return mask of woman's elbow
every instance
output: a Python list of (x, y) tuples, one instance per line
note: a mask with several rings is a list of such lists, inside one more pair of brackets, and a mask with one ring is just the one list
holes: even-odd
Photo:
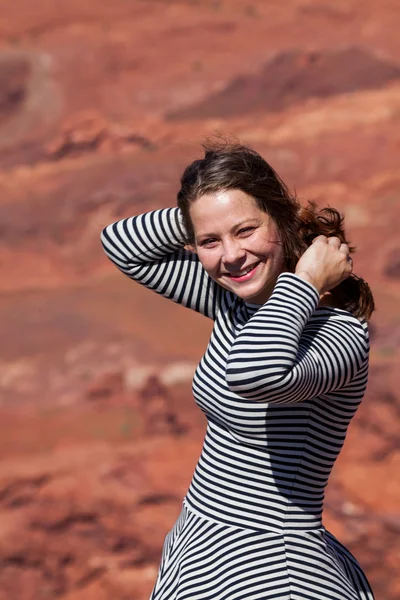
[(247, 400), (255, 402), (281, 403), (286, 395), (287, 389), (287, 374), (278, 373), (271, 377), (259, 373), (249, 372), (229, 367), (226, 371), (226, 383), (229, 391)]
[(267, 393), (265, 382), (261, 381), (259, 376), (256, 376), (250, 372), (247, 372), (240, 369), (228, 368), (226, 372), (226, 383), (229, 391), (243, 398), (252, 401), (266, 401)]

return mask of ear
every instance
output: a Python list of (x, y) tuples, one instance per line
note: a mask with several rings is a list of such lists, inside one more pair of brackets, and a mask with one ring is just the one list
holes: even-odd
[(190, 252), (195, 253), (197, 253), (196, 248), (195, 246), (191, 244), (188, 244), (183, 247)]

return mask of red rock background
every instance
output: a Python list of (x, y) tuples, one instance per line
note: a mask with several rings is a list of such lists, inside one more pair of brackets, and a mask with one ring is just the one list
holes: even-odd
[(142, 289), (120, 275), (104, 257), (99, 244), (99, 229), (117, 218), (153, 208), (174, 205), (181, 169), (200, 154), (200, 143), (208, 135), (230, 133), (251, 144), (265, 156), (301, 197), (337, 206), (345, 213), (351, 240), (358, 247), (355, 270), (372, 284), (378, 307), (372, 321), (371, 375), (368, 393), (351, 429), (327, 491), (325, 523), (356, 555), (369, 576), (379, 600), (399, 598), (400, 462), (399, 344), (400, 326), (399, 156), (400, 152), (400, 14), (396, 0), (212, 0), (84, 0), (0, 0), (0, 452), (0, 600), (146, 600), (154, 581), (164, 535), (175, 520), (199, 452), (205, 424), (191, 397), (190, 378), (207, 342), (211, 323)]

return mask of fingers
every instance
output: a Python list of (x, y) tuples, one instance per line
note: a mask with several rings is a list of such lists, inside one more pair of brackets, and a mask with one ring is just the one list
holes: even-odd
[(320, 235), (318, 236), (312, 240), (312, 244), (317, 243), (315, 242), (322, 243), (327, 243), (328, 239), (327, 237), (323, 235)]
[(345, 253), (349, 253), (349, 247), (346, 243), (342, 243), (338, 237), (334, 236), (329, 237), (322, 235), (318, 236), (312, 240), (312, 244), (317, 243), (326, 243)]
[(328, 244), (331, 245), (337, 249), (340, 249), (341, 245), (341, 242), (339, 238), (337, 237), (329, 237), (328, 240)]
[(312, 244), (316, 243), (318, 244), (322, 244), (331, 246), (337, 250), (338, 250), (344, 254), (348, 263), (348, 269), (345, 270), (351, 273), (353, 266), (353, 261), (350, 255), (350, 250), (348, 244), (342, 243), (340, 239), (336, 236), (327, 237), (323, 235), (318, 235), (312, 242)]
[(312, 240), (312, 244), (317, 243), (328, 243), (328, 244), (333, 246), (338, 249), (342, 246), (346, 246), (346, 244), (341, 244), (341, 242), (339, 238), (335, 236), (328, 237), (323, 235), (318, 236)]
[(341, 239), (337, 236), (329, 236), (319, 235), (313, 240), (311, 245), (304, 253), (299, 260), (296, 267), (296, 273), (307, 274), (308, 281), (312, 282), (315, 287), (321, 292), (327, 291), (334, 288), (351, 275), (353, 269), (352, 260), (350, 256), (350, 248), (346, 243), (342, 243)]
[(341, 243), (339, 249), (339, 251), (346, 255), (346, 259), (351, 263), (352, 263), (352, 258), (350, 255), (350, 250), (348, 245), (344, 243)]
[(353, 260), (350, 254), (349, 246), (348, 245), (344, 243), (340, 245), (339, 251), (343, 253), (345, 255), (348, 265), (347, 263), (347, 268), (346, 270), (349, 275), (352, 272), (353, 268)]

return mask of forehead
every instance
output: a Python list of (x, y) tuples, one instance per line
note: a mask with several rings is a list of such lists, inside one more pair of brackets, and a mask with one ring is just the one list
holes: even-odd
[(258, 206), (254, 198), (240, 190), (226, 190), (202, 195), (193, 202), (190, 208), (190, 214), (194, 229), (197, 235), (217, 229), (226, 228), (230, 228), (243, 221), (249, 219), (268, 220), (269, 216)]

